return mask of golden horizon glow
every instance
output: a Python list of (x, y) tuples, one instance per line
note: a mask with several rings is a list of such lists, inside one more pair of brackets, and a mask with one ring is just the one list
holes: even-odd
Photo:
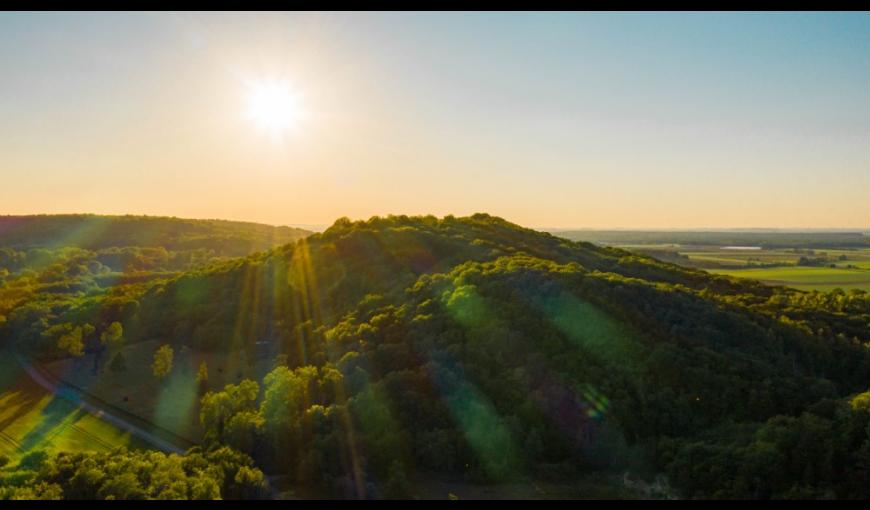
[[(166, 215), (191, 218), (222, 218), (273, 224), (331, 224), (336, 218), (396, 214), (466, 215), (485, 211), (525, 226), (556, 228), (870, 228), (870, 143), (870, 103), (863, 100), (870, 73), (860, 46), (843, 33), (870, 40), (870, 14), (689, 16), (546, 14), (278, 13), (242, 14), (192, 13), (14, 14), (0, 14), (0, 61), (5, 72), (0, 89), (0, 214), (81, 213)], [(808, 58), (782, 61), (785, 31)], [(664, 23), (672, 30), (666, 38), (656, 36)]]

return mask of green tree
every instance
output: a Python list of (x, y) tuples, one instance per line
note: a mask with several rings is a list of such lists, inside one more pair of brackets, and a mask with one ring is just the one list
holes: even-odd
[[(49, 483), (42, 481), (28, 487), (20, 487), (12, 488), (11, 494), (7, 498), (14, 500), (63, 500), (63, 491), (60, 485), (53, 483)], [(5, 498), (2, 489), (0, 489), (0, 499)]]
[(148, 494), (139, 484), (136, 474), (131, 472), (127, 472), (114, 477), (109, 477), (102, 485), (97, 494), (103, 499), (136, 500), (142, 500), (147, 499)]
[[(239, 413), (248, 412), (256, 412), (256, 401), (260, 386), (254, 381), (246, 379), (235, 385), (227, 385), (223, 391), (205, 393), (201, 401), (200, 410), (200, 420), (204, 430), (206, 441), (225, 441), (225, 435), (228, 423)], [(234, 426), (234, 433), (238, 433), (248, 428), (242, 424), (253, 422), (249, 419), (237, 422)]]
[(82, 330), (82, 338), (83, 342), (87, 343), (88, 341), (92, 341), (94, 337), (93, 336), (96, 330), (94, 326), (88, 323), (81, 326)]
[(83, 328), (79, 326), (70, 329), (65, 333), (61, 334), (57, 342), (57, 347), (73, 356), (80, 357), (84, 354)]
[(195, 500), (213, 500), (220, 499), (220, 485), (213, 479), (205, 475), (201, 475), (196, 478), (192, 478), (189, 482), (190, 499)]
[(123, 327), (119, 322), (115, 321), (110, 324), (100, 335), (99, 340), (99, 345), (94, 345), (96, 353), (94, 360), (94, 374), (99, 370), (99, 365), (105, 351), (108, 350), (110, 358), (118, 349), (123, 341)]
[(258, 469), (245, 466), (240, 466), (233, 480), (232, 489), (232, 493), (228, 494), (228, 498), (235, 499), (262, 499), (267, 495), (268, 487), (263, 473)]
[(151, 366), (155, 377), (162, 380), (172, 371), (174, 352), (171, 346), (167, 345), (163, 345), (154, 353), (154, 360)]
[(255, 411), (243, 411), (234, 415), (227, 421), (223, 436), (223, 441), (233, 448), (248, 454), (253, 454), (257, 448), (263, 429), (264, 421), (261, 415)]
[(29, 452), (20, 459), (17, 466), (18, 469), (39, 471), (49, 460), (49, 454), (45, 450), (37, 449)]
[(209, 380), (208, 372), (208, 367), (206, 362), (202, 361), (199, 366), (196, 377), (200, 392), (205, 392), (208, 388), (208, 378)]
[(110, 452), (63, 452), (51, 457), (41, 450), (24, 457), (14, 470), (0, 469), (0, 499), (105, 499), (120, 500), (143, 499), (222, 499), (259, 498), (268, 496), (268, 486), (264, 474), (255, 467), (251, 458), (244, 454), (226, 447), (217, 448), (206, 453), (196, 446), (184, 454), (166, 454), (156, 451), (129, 451), (122, 447)]
[(870, 390), (864, 392), (857, 395), (850, 399), (850, 403), (853, 409), (858, 410), (862, 410), (870, 412)]
[(111, 347), (117, 347), (123, 340), (123, 328), (120, 322), (115, 321), (110, 324), (108, 328), (101, 333), (100, 340), (102, 344)]

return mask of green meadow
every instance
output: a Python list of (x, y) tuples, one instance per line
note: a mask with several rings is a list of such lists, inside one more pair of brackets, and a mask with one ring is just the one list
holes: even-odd
[(70, 451), (109, 451), (120, 446), (131, 448), (141, 447), (140, 443), (127, 432), (121, 430), (83, 409), (81, 404), (54, 395), (31, 379), (18, 364), (13, 355), (5, 351), (0, 359), (1, 380), (3, 389), (0, 393), (0, 454), (15, 460), (35, 450), (45, 450), (49, 452)]
[[(713, 273), (743, 278), (755, 279), (771, 285), (782, 285), (804, 290), (830, 291), (839, 288), (844, 290), (855, 289), (870, 290), (870, 249), (837, 250), (835, 249), (813, 250), (811, 257), (826, 257), (829, 261), (826, 265), (812, 266), (797, 266), (801, 257), (807, 255), (790, 250), (757, 250), (747, 251), (715, 249), (704, 251), (686, 251), (681, 253), (688, 256), (690, 263), (694, 262)], [(721, 267), (704, 267), (706, 264), (715, 265)], [(776, 267), (757, 267), (774, 265)]]
[(742, 278), (750, 278), (774, 285), (782, 285), (804, 290), (811, 290), (828, 291), (840, 288), (844, 290), (855, 289), (870, 290), (870, 269), (852, 269), (821, 267), (784, 267), (724, 270), (712, 270), (711, 272)]
[[(755, 279), (767, 284), (787, 286), (801, 290), (831, 291), (837, 288), (870, 290), (870, 248), (821, 248), (805, 247), (742, 249), (734, 249), (717, 245), (684, 245), (668, 243), (648, 244), (617, 245), (621, 248), (643, 253), (665, 261), (733, 277)], [(813, 260), (815, 265), (801, 265), (801, 258)]]

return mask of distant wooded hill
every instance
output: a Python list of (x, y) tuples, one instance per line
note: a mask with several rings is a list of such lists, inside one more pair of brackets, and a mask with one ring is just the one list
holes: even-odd
[(0, 246), (18, 249), (74, 247), (93, 250), (115, 247), (162, 247), (171, 251), (203, 249), (213, 250), (218, 256), (242, 256), (257, 251), (265, 250), (288, 243), (309, 235), (311, 231), (290, 227), (221, 220), (184, 219), (172, 217), (133, 216), (108, 216), (84, 214), (61, 215), (0, 216)]

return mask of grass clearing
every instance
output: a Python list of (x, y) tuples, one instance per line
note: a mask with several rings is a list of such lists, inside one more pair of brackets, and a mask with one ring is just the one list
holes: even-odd
[(126, 361), (126, 370), (116, 373), (108, 368), (109, 358), (105, 358), (96, 376), (92, 373), (93, 355), (88, 354), (79, 359), (64, 359), (47, 364), (45, 368), (54, 376), (85, 391), (109, 404), (194, 442), (200, 442), (202, 433), (199, 421), (199, 386), (196, 380), (196, 374), (201, 362), (207, 362), (210, 389), (221, 389), (227, 384), (235, 384), (246, 378), (260, 382), (265, 374), (272, 368), (272, 356), (261, 356), (250, 367), (244, 352), (226, 353), (207, 353), (194, 350), (184, 346), (174, 348), (173, 367), (168, 377), (162, 381), (156, 379), (151, 370), (154, 353), (163, 342), (156, 339), (124, 346), (121, 351)]

